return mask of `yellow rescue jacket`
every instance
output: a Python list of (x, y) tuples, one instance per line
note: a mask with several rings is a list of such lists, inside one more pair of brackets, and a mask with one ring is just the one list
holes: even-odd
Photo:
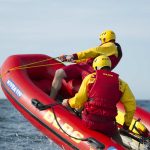
[(114, 55), (114, 56), (118, 57), (118, 52), (117, 48), (115, 44), (111, 42), (107, 42), (109, 43), (105, 43), (99, 46), (92, 48), (84, 50), (80, 52), (78, 52), (76, 53), (78, 60), (75, 61), (78, 62), (76, 63), (85, 61), (89, 58), (94, 58), (100, 55), (105, 54), (106, 56), (110, 56)]
[[(122, 93), (122, 96), (120, 100), (123, 105), (124, 105), (125, 111), (124, 120), (126, 125), (129, 126), (130, 126), (131, 122), (133, 118), (136, 107), (136, 103), (135, 98), (127, 83), (120, 79), (119, 80), (119, 88)], [(90, 74), (85, 77), (82, 83), (78, 92), (74, 97), (69, 99), (69, 101), (68, 101), (71, 107), (74, 108), (79, 109), (83, 107), (85, 102), (88, 100), (88, 93), (87, 95), (88, 91), (87, 90), (88, 84), (94, 83), (95, 79), (95, 74), (97, 73), (92, 73), (94, 74)]]

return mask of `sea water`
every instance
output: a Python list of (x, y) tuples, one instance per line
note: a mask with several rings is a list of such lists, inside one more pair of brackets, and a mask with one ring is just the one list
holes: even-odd
[[(0, 99), (0, 150), (61, 150), (53, 141), (49, 139), (45, 136), (27, 121), (16, 109), (12, 106), (8, 100), (4, 99)], [(137, 101), (137, 104), (147, 110), (150, 111), (150, 101), (146, 101), (142, 100), (141, 101)]]
[(51, 140), (50, 140), (39, 131), (18, 112), (11, 104), (8, 100), (4, 99), (0, 99), (0, 150), (60, 150), (60, 148)]

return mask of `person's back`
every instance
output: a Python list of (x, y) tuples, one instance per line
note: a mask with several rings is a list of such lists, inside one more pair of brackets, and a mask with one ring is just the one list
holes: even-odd
[(109, 136), (111, 136), (115, 134), (116, 132), (116, 127), (115, 118), (117, 115), (117, 110), (116, 105), (120, 99), (122, 94), (119, 89), (119, 78), (118, 74), (112, 72), (107, 70), (97, 70), (95, 75), (95, 73), (93, 73), (93, 78), (95, 78), (95, 81), (92, 83), (88, 84), (87, 89), (88, 87), (88, 99), (89, 99), (84, 105), (84, 110), (82, 114), (82, 119), (86, 126), (92, 129), (97, 130), (106, 134)]
[(121, 46), (113, 40), (112, 39), (111, 41), (104, 43), (96, 47), (92, 48), (79, 52), (75, 54), (73, 54), (74, 56), (75, 62), (80, 63), (86, 63), (92, 66), (93, 60), (97, 57), (101, 55), (105, 55), (109, 57), (112, 63), (111, 66), (111, 70), (115, 68), (121, 59), (122, 57), (122, 53)]

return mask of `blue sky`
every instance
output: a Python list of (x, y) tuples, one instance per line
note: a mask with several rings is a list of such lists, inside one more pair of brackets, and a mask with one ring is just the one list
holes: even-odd
[[(24, 0), (0, 0), (0, 67), (8, 56), (15, 54), (24, 54), (37, 53), (46, 54), (54, 57), (63, 54), (71, 54), (88, 48), (95, 47), (100, 44), (98, 37), (101, 32), (106, 29), (111, 29), (115, 31), (117, 37), (117, 41), (121, 44), (123, 52), (123, 57), (119, 65), (113, 70), (119, 73), (121, 78), (127, 81), (137, 99), (150, 99), (150, 52), (149, 48), (150, 34), (150, 1), (146, 0), (127, 0), (125, 1), (113, 0), (106, 1), (96, 0)], [(0, 96), (3, 97), (2, 91), (0, 91)]]

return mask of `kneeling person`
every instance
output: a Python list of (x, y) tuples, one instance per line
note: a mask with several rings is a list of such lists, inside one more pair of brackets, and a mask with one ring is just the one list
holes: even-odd
[(83, 106), (82, 116), (82, 120), (85, 126), (88, 128), (99, 131), (99, 132), (103, 133), (112, 138), (122, 145), (123, 145), (122, 140), (118, 131), (115, 118), (117, 115), (117, 109), (116, 104), (120, 101), (122, 102), (125, 108), (125, 121), (123, 127), (126, 129), (128, 129), (131, 123), (136, 108), (136, 104), (134, 96), (127, 83), (120, 79), (118, 74), (115, 73), (111, 71), (111, 63), (110, 58), (104, 55), (101, 55), (94, 59), (93, 63), (93, 67), (95, 71), (95, 72), (86, 76), (83, 81), (77, 94), (72, 98), (63, 100), (63, 105), (66, 106), (70, 105), (69, 106), (76, 109), (81, 109)]

